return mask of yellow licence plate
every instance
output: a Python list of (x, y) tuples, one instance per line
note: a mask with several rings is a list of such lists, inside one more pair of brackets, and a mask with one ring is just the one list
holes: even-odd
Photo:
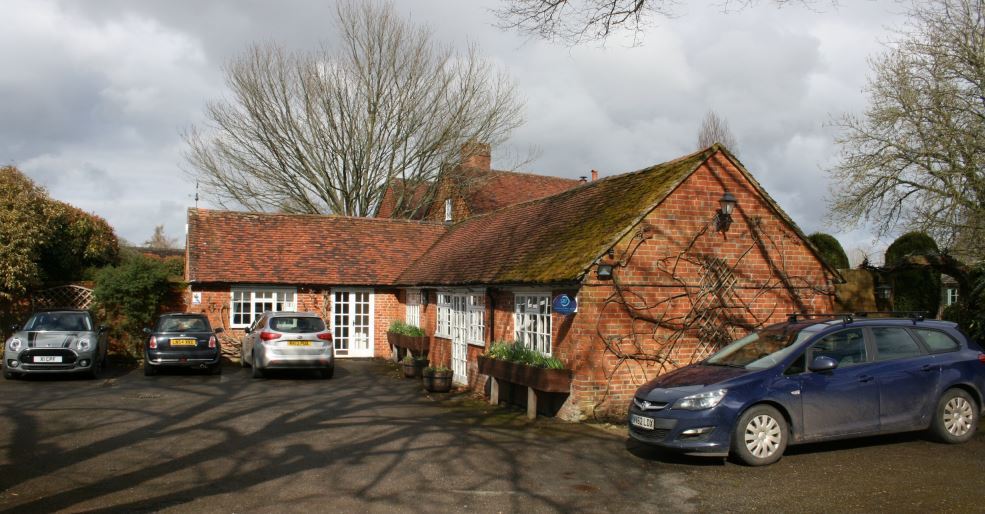
[(309, 341), (289, 341), (288, 344), (290, 346), (311, 346), (311, 342)]
[(170, 344), (172, 346), (193, 346), (197, 345), (197, 339), (171, 339)]

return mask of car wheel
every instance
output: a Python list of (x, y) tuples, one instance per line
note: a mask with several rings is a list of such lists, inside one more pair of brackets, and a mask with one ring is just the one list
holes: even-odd
[(261, 370), (257, 364), (255, 354), (252, 359), (252, 378), (263, 378), (263, 370)]
[(102, 361), (98, 362), (94, 360), (90, 366), (90, 368), (86, 374), (88, 378), (94, 380), (99, 378), (101, 374), (102, 369)]
[(243, 352), (241, 347), (241, 352), (240, 363), (242, 368), (246, 368), (248, 365), (245, 357), (245, 353)]
[(213, 365), (208, 368), (209, 373), (215, 375), (221, 375), (222, 370), (222, 366), (221, 362), (218, 363), (214, 365)]
[(757, 405), (746, 410), (737, 422), (733, 431), (732, 444), (733, 453), (738, 460), (749, 466), (761, 466), (771, 464), (777, 461), (782, 457), (788, 442), (788, 431), (786, 422), (782, 415), (773, 407), (766, 405)]
[(147, 376), (152, 376), (156, 375), (158, 371), (157, 368), (152, 365), (151, 365), (145, 361), (143, 369), (144, 369), (144, 375)]
[(949, 389), (942, 396), (938, 403), (931, 427), (931, 432), (935, 438), (942, 442), (952, 444), (965, 442), (971, 439), (976, 433), (980, 412), (976, 402), (969, 393), (961, 389)]
[(320, 370), (320, 377), (323, 379), (330, 379), (333, 377), (334, 373), (334, 367), (335, 366), (331, 367)]

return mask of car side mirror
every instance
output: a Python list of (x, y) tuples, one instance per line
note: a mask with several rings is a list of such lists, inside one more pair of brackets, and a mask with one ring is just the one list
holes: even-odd
[(247, 328), (244, 328), (244, 333), (247, 334), (251, 333), (251, 329), (249, 327), (245, 327)]
[(219, 334), (224, 332), (224, 330), (222, 327), (218, 327), (213, 331), (217, 334)]
[(100, 333), (101, 332), (106, 332), (108, 329), (109, 328), (105, 325), (99, 325), (98, 329)]
[(824, 372), (833, 370), (838, 367), (838, 362), (833, 358), (826, 356), (818, 356), (813, 359), (808, 369), (813, 372)]
[(149, 335), (152, 333), (151, 329), (150, 329), (146, 327), (142, 329), (142, 331), (143, 333)]

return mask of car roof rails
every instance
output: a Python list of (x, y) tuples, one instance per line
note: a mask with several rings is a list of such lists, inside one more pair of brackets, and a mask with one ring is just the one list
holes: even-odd
[(840, 313), (791, 313), (787, 315), (788, 322), (795, 323), (800, 320), (808, 320), (812, 318), (841, 318), (843, 322), (850, 323), (854, 321), (855, 313), (849, 313), (842, 312)]
[(863, 312), (856, 312), (854, 316), (867, 318), (871, 315), (880, 315), (883, 317), (906, 318), (910, 319), (916, 322), (925, 320), (928, 313), (928, 311), (867, 311)]

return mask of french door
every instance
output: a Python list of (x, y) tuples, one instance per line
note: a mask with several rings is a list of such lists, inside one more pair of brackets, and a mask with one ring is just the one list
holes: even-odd
[(451, 321), (452, 347), (452, 357), (451, 361), (453, 374), (453, 382), (459, 384), (468, 384), (468, 379), (467, 374), (468, 322), (469, 318), (467, 308), (467, 296), (455, 294), (452, 298)]
[(373, 357), (374, 353), (373, 334), (373, 290), (359, 289), (334, 289), (332, 300), (332, 329), (336, 356), (341, 358), (352, 357)]

